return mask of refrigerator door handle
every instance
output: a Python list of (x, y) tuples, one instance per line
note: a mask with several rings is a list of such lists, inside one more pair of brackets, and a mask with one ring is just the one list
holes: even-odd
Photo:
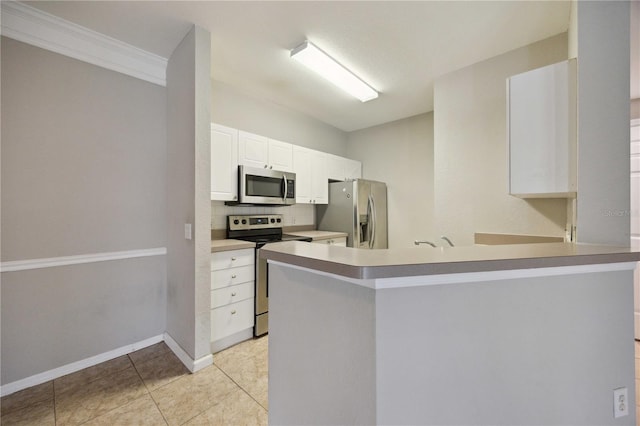
[(373, 196), (369, 195), (369, 197), (371, 208), (370, 223), (371, 221), (371, 237), (369, 243), (369, 247), (372, 248), (374, 247), (376, 236), (376, 209), (375, 202)]

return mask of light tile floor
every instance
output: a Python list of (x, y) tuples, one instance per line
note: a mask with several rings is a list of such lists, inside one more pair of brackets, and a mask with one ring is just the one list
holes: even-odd
[[(5, 425), (205, 425), (266, 425), (268, 405), (267, 391), (268, 377), (268, 336), (244, 342), (214, 355), (214, 365), (191, 375), (163, 342), (144, 349), (2, 398), (0, 424)], [(640, 421), (640, 342), (635, 341), (636, 413)]]
[(214, 364), (191, 375), (165, 344), (160, 343), (141, 350), (5, 397), (1, 399), (0, 424), (5, 425), (250, 425), (267, 425), (268, 336), (244, 342), (214, 355)]

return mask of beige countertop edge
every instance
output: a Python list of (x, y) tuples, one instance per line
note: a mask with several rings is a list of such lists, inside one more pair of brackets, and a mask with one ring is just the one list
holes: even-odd
[(357, 250), (350, 248), (294, 242), (285, 242), (270, 245), (266, 248), (260, 250), (261, 257), (271, 260), (355, 279), (370, 279), (481, 272), (619, 263), (636, 262), (640, 261), (640, 251), (629, 248), (565, 243), (520, 244), (516, 245), (458, 247), (432, 250), (426, 249)]
[(247, 241), (231, 239), (223, 239), (219, 240), (211, 240), (211, 253), (235, 250), (249, 248), (255, 248), (255, 243)]
[(334, 238), (347, 237), (349, 234), (342, 232), (328, 231), (314, 230), (309, 230), (305, 231), (286, 232), (287, 234), (305, 237), (311, 238), (315, 240), (321, 240)]

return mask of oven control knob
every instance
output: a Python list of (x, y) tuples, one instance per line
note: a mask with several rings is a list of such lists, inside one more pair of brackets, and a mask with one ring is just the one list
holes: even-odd
[(278, 218), (277, 221), (277, 223), (281, 223), (282, 219), (281, 221), (281, 218)]
[(271, 218), (270, 221), (271, 223), (275, 223), (275, 219)]
[(232, 222), (236, 225), (238, 225), (240, 221), (237, 219), (236, 219)]
[(247, 223), (247, 220), (246, 219), (242, 219), (242, 223), (243, 225)]

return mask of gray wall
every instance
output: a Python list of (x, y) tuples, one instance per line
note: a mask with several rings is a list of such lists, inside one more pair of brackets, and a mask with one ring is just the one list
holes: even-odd
[(435, 230), (452, 237), (455, 244), (472, 244), (474, 232), (487, 232), (563, 236), (566, 222), (566, 201), (561, 199), (524, 200), (509, 195), (508, 180), (508, 162), (506, 110), (506, 79), (513, 75), (567, 59), (567, 34), (565, 33), (506, 53), (449, 74), (436, 80), (434, 92)]
[(629, 57), (630, 29), (630, 2), (594, 2), (577, 2), (578, 23), (577, 28), (578, 70), (578, 187), (577, 210), (577, 238), (578, 242), (614, 244), (625, 246), (629, 245), (630, 231), (629, 211), (630, 207), (629, 117), (630, 69)]
[(342, 156), (346, 154), (347, 133), (304, 114), (286, 108), (268, 101), (258, 99), (254, 96), (248, 95), (234, 87), (218, 81), (212, 80), (211, 118), (213, 122), (301, 146)]
[[(2, 261), (32, 259), (160, 247), (166, 245), (166, 150), (166, 90), (162, 87), (2, 37), (1, 100), (2, 118), (1, 211)], [(2, 274), (1, 304), (2, 385), (160, 334), (165, 330), (165, 257), (130, 259)]]
[[(170, 56), (167, 71), (167, 174), (166, 178), (167, 198), (167, 332), (194, 361), (209, 354), (210, 326), (210, 197), (210, 113), (209, 109), (210, 89), (209, 69), (210, 35), (206, 30), (194, 26)], [(185, 239), (184, 224), (192, 224), (193, 240)]]
[(390, 248), (414, 246), (413, 241), (417, 239), (429, 239), (434, 240), (439, 237), (433, 227), (433, 190), (434, 186), (433, 173), (434, 162), (433, 153), (433, 112), (420, 115), (349, 133), (346, 156), (363, 162), (363, 178), (386, 182), (388, 190), (388, 232)]

